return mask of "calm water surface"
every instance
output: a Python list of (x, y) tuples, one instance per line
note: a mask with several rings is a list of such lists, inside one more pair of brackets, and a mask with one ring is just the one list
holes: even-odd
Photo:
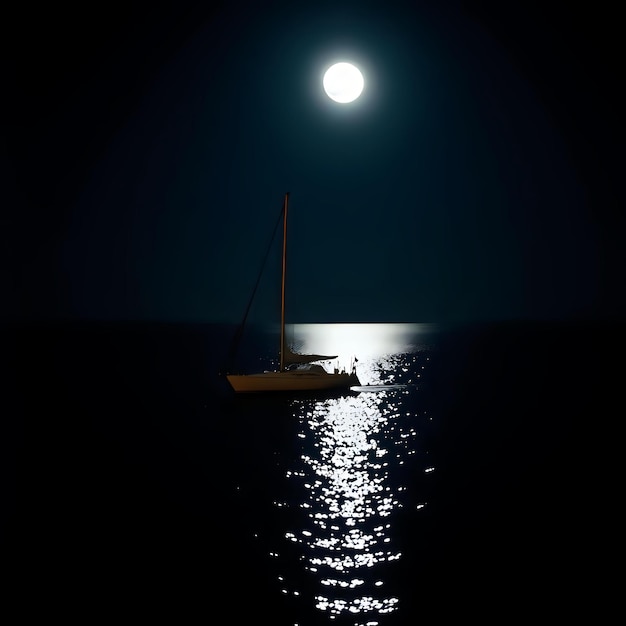
[[(611, 582), (602, 583), (603, 602), (598, 602), (602, 555), (612, 554), (619, 459), (607, 430), (617, 387), (607, 364), (620, 345), (620, 327), (602, 328), (586, 324), (505, 324), (454, 329), (419, 324), (295, 325), (287, 333), (296, 350), (338, 355), (328, 366), (356, 367), (363, 386), (335, 395), (236, 397), (219, 374), (234, 330), (228, 327), (143, 324), (68, 324), (10, 327), (3, 337), (8, 350), (3, 438), (2, 546), (11, 595), (24, 607), (93, 617), (125, 608), (139, 617), (192, 614), (205, 620), (235, 623), (393, 625), (454, 616), (461, 605), (466, 615), (503, 622), (531, 615), (599, 615), (611, 598)], [(274, 366), (278, 334), (273, 331), (252, 331), (244, 336), (237, 366), (247, 372)]]

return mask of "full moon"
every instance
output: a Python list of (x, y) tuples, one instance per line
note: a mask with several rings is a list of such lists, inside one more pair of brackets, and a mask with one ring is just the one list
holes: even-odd
[(362, 74), (354, 65), (344, 62), (332, 65), (326, 72), (323, 79), (324, 89), (329, 97), (333, 100), (339, 103), (348, 103), (353, 101), (359, 97), (364, 87), (364, 80)]

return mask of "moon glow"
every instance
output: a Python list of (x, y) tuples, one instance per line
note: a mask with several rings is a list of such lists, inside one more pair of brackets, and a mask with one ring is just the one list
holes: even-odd
[(362, 74), (354, 65), (344, 62), (332, 65), (326, 72), (323, 79), (323, 86), (326, 93), (332, 100), (341, 104), (352, 102), (360, 96), (364, 86), (364, 80)]

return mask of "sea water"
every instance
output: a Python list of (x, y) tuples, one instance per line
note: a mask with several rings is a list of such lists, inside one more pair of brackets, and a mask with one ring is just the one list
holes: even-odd
[[(422, 387), (427, 385), (437, 327), (424, 324), (345, 324), (323, 325), (308, 324), (291, 327), (294, 348), (304, 353), (336, 355), (336, 369), (356, 368), (361, 385), (331, 398), (294, 397), (282, 406), (291, 424), (292, 439), (286, 455), (284, 449), (273, 450), (281, 475), (275, 486), (275, 523), (270, 534), (255, 533), (256, 538), (267, 541), (266, 567), (276, 595), (297, 624), (312, 619), (367, 624), (379, 623), (401, 609), (402, 586), (398, 581), (405, 545), (397, 534), (399, 517), (419, 523), (419, 514), (426, 508), (428, 488), (416, 491), (415, 475), (425, 482), (437, 470), (429, 453), (428, 434), (432, 419)], [(256, 404), (249, 401), (250, 419), (255, 420)]]
[[(235, 396), (221, 374), (235, 328), (215, 325), (85, 323), (11, 326), (3, 334), (6, 351), (2, 532), (4, 567), (9, 574), (11, 597), (30, 609), (90, 616), (131, 611), (138, 617), (191, 614), (210, 623), (337, 624), (403, 624), (463, 614), (506, 621), (522, 616), (600, 614), (607, 603), (597, 601), (602, 559), (610, 553), (617, 458), (605, 437), (616, 397), (607, 383), (604, 348), (617, 345), (618, 329), (586, 324), (498, 324), (451, 328), (419, 324), (296, 325), (288, 328), (288, 340), (297, 351), (338, 355), (328, 366), (355, 367), (363, 386), (330, 395)], [(277, 329), (254, 329), (243, 336), (237, 366), (252, 371), (276, 365)]]

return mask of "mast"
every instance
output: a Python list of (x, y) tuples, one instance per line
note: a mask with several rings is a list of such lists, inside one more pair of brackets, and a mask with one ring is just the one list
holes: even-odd
[(285, 351), (285, 289), (286, 267), (287, 226), (288, 200), (289, 192), (285, 193), (283, 211), (283, 239), (282, 262), (281, 302), (281, 326), (280, 349), (280, 371), (284, 371)]

